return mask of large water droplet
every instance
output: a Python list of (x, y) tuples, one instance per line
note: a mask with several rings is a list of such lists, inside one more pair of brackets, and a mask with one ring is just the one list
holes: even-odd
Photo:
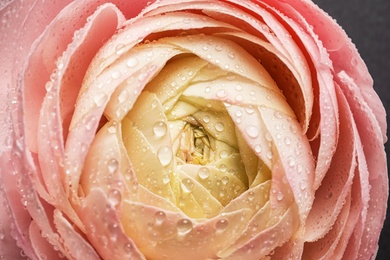
[(210, 170), (206, 167), (201, 167), (198, 172), (198, 174), (199, 178), (203, 180), (207, 179), (210, 175)]
[(119, 190), (115, 189), (112, 189), (108, 191), (108, 200), (111, 204), (111, 205), (115, 207), (116, 206), (119, 204), (122, 198), (121, 192)]
[(222, 122), (219, 122), (215, 124), (215, 129), (219, 132), (225, 131), (224, 130), (225, 126), (224, 125)]
[(166, 167), (165, 166), (169, 165), (172, 160), (172, 158), (173, 156), (171, 147), (167, 146), (163, 146), (158, 150), (157, 155), (159, 160), (162, 165), (162, 166)]
[(128, 91), (127, 89), (123, 89), (119, 95), (118, 94), (118, 99), (119, 103), (122, 103), (129, 99), (130, 96)]
[(188, 219), (180, 219), (177, 223), (177, 230), (180, 236), (181, 235), (185, 235), (189, 233), (192, 230), (193, 226), (192, 222)]
[(158, 137), (162, 137), (166, 135), (167, 131), (167, 126), (165, 122), (161, 121), (157, 122), (153, 125), (153, 133)]
[(157, 225), (161, 225), (165, 220), (166, 218), (166, 214), (162, 211), (157, 211), (155, 214), (155, 221)]
[(187, 178), (186, 178), (182, 180), (182, 185), (181, 185), (183, 190), (188, 193), (192, 192), (194, 188), (194, 184), (191, 179)]
[(215, 224), (215, 227), (216, 231), (221, 232), (225, 230), (229, 225), (229, 221), (226, 219), (222, 219), (218, 220)]
[(126, 61), (128, 62), (126, 63), (128, 67), (132, 68), (137, 66), (138, 64), (138, 60), (135, 58), (130, 58)]
[(229, 177), (227, 176), (223, 176), (222, 179), (222, 183), (225, 185), (227, 185), (229, 181)]
[(170, 178), (169, 175), (165, 174), (162, 179), (162, 180), (164, 184), (168, 184), (170, 182)]
[(259, 131), (257, 127), (252, 125), (250, 125), (246, 127), (246, 133), (247, 133), (249, 137), (254, 138), (258, 137), (259, 133)]
[(107, 99), (107, 95), (104, 93), (96, 93), (93, 98), (94, 101), (97, 107), (99, 107), (103, 105), (106, 101)]
[(118, 160), (114, 159), (110, 159), (112, 160), (109, 160), (108, 165), (108, 169), (110, 173), (114, 173), (118, 170), (119, 166), (119, 164)]

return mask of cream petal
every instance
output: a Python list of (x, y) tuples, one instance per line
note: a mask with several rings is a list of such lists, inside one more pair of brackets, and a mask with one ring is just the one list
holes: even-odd
[(224, 214), (200, 223), (190, 219), (183, 215), (166, 211), (146, 205), (127, 201), (125, 201), (124, 206), (123, 222), (127, 234), (135, 239), (135, 242), (146, 257), (155, 259), (180, 258), (185, 254), (187, 259), (204, 259), (216, 257), (216, 253), (223, 248), (233, 243), (241, 233), (248, 220), (248, 210), (244, 209)]

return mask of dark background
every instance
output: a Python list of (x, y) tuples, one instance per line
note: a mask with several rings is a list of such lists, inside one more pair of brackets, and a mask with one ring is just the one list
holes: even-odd
[[(344, 29), (356, 45), (370, 72), (374, 80), (374, 86), (386, 108), (388, 114), (390, 114), (390, 18), (390, 0), (312, 0), (316, 3), (324, 10), (330, 14)], [(386, 260), (390, 259), (390, 211), (388, 206), (387, 216), (381, 236), (379, 244), (379, 249), (376, 260)], [(386, 149), (388, 156), (390, 153), (390, 139), (386, 145)], [(388, 168), (390, 169), (388, 158)], [(389, 117), (387, 121), (389, 126)]]

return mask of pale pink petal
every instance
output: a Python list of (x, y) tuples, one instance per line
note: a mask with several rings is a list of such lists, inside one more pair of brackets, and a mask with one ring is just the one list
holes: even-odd
[(383, 146), (383, 137), (376, 116), (365, 101), (355, 81), (343, 72), (338, 73), (340, 84), (347, 99), (355, 120), (356, 126), (356, 130), (355, 139), (358, 145), (356, 146), (358, 157), (360, 180), (362, 188), (362, 195), (363, 199), (368, 205), (367, 212), (362, 211), (362, 222), (364, 226), (361, 243), (359, 250), (359, 257), (364, 258), (369, 258), (376, 254), (378, 244), (379, 236), (386, 214), (386, 204), (382, 202), (388, 198), (388, 185), (386, 155)]
[(102, 258), (107, 259), (119, 260), (126, 259), (134, 260), (141, 259), (146, 259), (139, 251), (131, 238), (127, 236), (124, 232), (120, 217), (117, 208), (115, 208), (117, 202), (110, 201), (109, 199), (103, 191), (99, 189), (90, 190), (90, 193), (85, 200), (81, 209), (80, 209), (79, 213), (86, 226), (87, 231), (86, 235), (91, 243)]
[(42, 236), (42, 234), (41, 230), (38, 225), (35, 221), (32, 221), (29, 227), (29, 232), (31, 240), (32, 246), (36, 255), (40, 257), (38, 258), (45, 259), (61, 259), (60, 256), (61, 252), (57, 251), (55, 251), (53, 245), (50, 244), (47, 240), (47, 239)]
[(349, 192), (352, 182), (356, 165), (356, 159), (355, 144), (353, 126), (353, 116), (340, 89), (336, 88), (340, 108), (339, 113), (339, 125), (340, 132), (336, 151), (330, 163), (330, 167), (315, 195), (315, 199), (307, 223), (306, 239), (309, 241), (315, 241), (325, 235), (332, 227), (344, 203), (345, 198)]
[(81, 259), (81, 258), (89, 260), (97, 260), (101, 258), (99, 256), (94, 249), (89, 243), (81, 234), (76, 231), (74, 226), (72, 226), (72, 223), (67, 220), (59, 210), (54, 210), (54, 223), (63, 244), (71, 259)]
[[(61, 104), (62, 93), (60, 94), (61, 88), (67, 88), (67, 84), (63, 85), (63, 79), (66, 84), (66, 76), (75, 69), (82, 71), (86, 71), (88, 64), (82, 63), (77, 59), (73, 59), (73, 55), (83, 52), (91, 59), (94, 53), (102, 44), (102, 40), (113, 34), (119, 23), (123, 19), (117, 9), (111, 5), (104, 5), (95, 12), (82, 30), (74, 40), (68, 47), (57, 66), (57, 72), (53, 72), (53, 82), (50, 82), (50, 87), (47, 88), (48, 92), (45, 97), (42, 105), (40, 117), (38, 146), (39, 150), (39, 160), (44, 181), (49, 192), (56, 200), (56, 206), (63, 211), (82, 229), (82, 226), (70, 205), (68, 198), (69, 194), (67, 185), (64, 186), (63, 183), (69, 183), (66, 176), (72, 175), (72, 169), (67, 163), (74, 164), (65, 160), (64, 144), (61, 113), (61, 108), (67, 107)], [(107, 34), (99, 32), (98, 28), (102, 27), (102, 23), (107, 25), (106, 32)], [(99, 43), (91, 48), (87, 43), (94, 41)], [(85, 154), (86, 150), (76, 148)], [(71, 167), (81, 167), (77, 163)], [(78, 78), (80, 86), (82, 78)], [(109, 18), (111, 24), (105, 20)], [(81, 144), (76, 145), (78, 148)]]

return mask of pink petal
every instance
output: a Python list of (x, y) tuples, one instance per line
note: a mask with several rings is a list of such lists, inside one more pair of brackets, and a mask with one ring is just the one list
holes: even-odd
[(350, 189), (352, 182), (356, 165), (356, 159), (355, 144), (353, 128), (353, 119), (352, 114), (340, 89), (336, 89), (338, 96), (340, 111), (339, 109), (340, 132), (336, 151), (331, 161), (329, 170), (322, 181), (321, 185), (316, 192), (313, 206), (306, 224), (307, 226), (306, 239), (309, 241), (315, 241), (319, 238), (323, 237), (332, 227), (344, 203), (344, 201)]
[(359, 257), (364, 258), (371, 258), (377, 251), (379, 235), (382, 228), (386, 213), (386, 204), (382, 202), (388, 198), (388, 185), (386, 155), (383, 146), (383, 137), (376, 116), (365, 101), (364, 98), (356, 84), (350, 77), (343, 72), (338, 73), (341, 82), (340, 84), (351, 108), (355, 120), (357, 133), (355, 134), (356, 138), (359, 168), (360, 180), (362, 188), (362, 196), (364, 201), (369, 204), (367, 212), (363, 211), (361, 220), (364, 226), (361, 245), (359, 251)]
[(78, 233), (69, 221), (64, 217), (60, 211), (56, 210), (54, 212), (54, 223), (59, 235), (60, 235), (66, 250), (69, 254), (72, 259), (78, 259), (83, 258), (90, 260), (96, 260), (100, 259), (99, 255), (95, 252), (94, 248), (90, 245), (88, 241), (86, 241), (82, 235)]
[(103, 191), (99, 189), (93, 189), (85, 200), (82, 207), (79, 212), (84, 223), (88, 223), (86, 226), (87, 231), (86, 235), (91, 243), (103, 259), (129, 259), (133, 260), (140, 259), (145, 259), (143, 255), (138, 251), (137, 247), (131, 239), (124, 232), (121, 221), (118, 214), (118, 210), (114, 206)]

